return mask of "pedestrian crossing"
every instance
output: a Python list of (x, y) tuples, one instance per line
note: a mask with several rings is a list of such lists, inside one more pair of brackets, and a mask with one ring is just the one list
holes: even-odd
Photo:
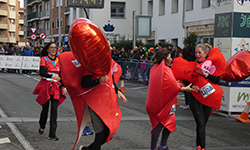
[[(0, 144), (11, 143), (10, 139), (7, 137), (3, 137), (5, 138), (0, 138)], [(1, 131), (2, 127), (0, 124), (0, 129)]]

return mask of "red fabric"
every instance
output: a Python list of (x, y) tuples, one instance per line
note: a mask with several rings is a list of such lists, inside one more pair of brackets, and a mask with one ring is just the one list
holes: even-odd
[(152, 67), (150, 73), (150, 77), (148, 89), (148, 93), (146, 105), (146, 109), (150, 119), (152, 126), (152, 130), (155, 128), (158, 123), (160, 123), (165, 127), (171, 132), (175, 131), (176, 125), (175, 118), (175, 114), (171, 115), (170, 114), (171, 109), (173, 104), (175, 104), (175, 100), (178, 94), (178, 93), (181, 89), (174, 76), (172, 71), (169, 67), (165, 65), (164, 61), (162, 61), (161, 64), (157, 64)]
[(111, 59), (110, 48), (107, 40), (101, 29), (94, 23), (91, 21), (85, 18), (76, 18), (70, 26), (69, 39), (70, 46), (75, 56), (80, 60), (82, 64), (84, 64), (89, 71), (95, 74), (100, 75), (107, 75), (110, 70), (111, 63)]
[(79, 62), (72, 52), (63, 52), (59, 57), (61, 65), (61, 75), (63, 82), (67, 89), (74, 107), (78, 125), (78, 135), (75, 144), (73, 148), (74, 150), (81, 137), (81, 132), (83, 129), (87, 124), (82, 125), (84, 113), (85, 105), (86, 104), (98, 115), (109, 129), (110, 133), (108, 137), (106, 142), (110, 142), (109, 141), (118, 129), (122, 115), (119, 106), (116, 96), (115, 90), (113, 86), (112, 73), (114, 74), (114, 78), (116, 83), (118, 83), (121, 72), (121, 68), (117, 63), (112, 60), (111, 66), (111, 70), (108, 74), (109, 80), (103, 83), (90, 88), (82, 88), (81, 85), (82, 76), (89, 75), (93, 75), (92, 79), (96, 79), (100, 77), (88, 71), (83, 65), (79, 64)]
[(212, 50), (212, 53), (209, 53), (209, 57), (208, 57), (206, 62), (205, 63), (207, 65), (203, 65), (204, 63), (200, 64), (196, 62), (189, 62), (180, 57), (174, 59), (172, 67), (173, 72), (177, 80), (185, 80), (190, 82), (194, 85), (196, 85), (200, 88), (205, 87), (209, 82), (214, 89), (216, 91), (212, 93), (206, 97), (203, 96), (201, 92), (198, 93), (192, 92), (193, 96), (200, 102), (205, 105), (218, 109), (220, 108), (223, 92), (220, 86), (214, 83), (202, 76), (198, 73), (196, 71), (196, 66), (200, 65), (203, 69), (207, 67), (207, 70), (203, 70), (208, 72), (213, 75), (218, 76), (222, 75), (224, 71), (225, 65), (223, 58), (217, 50)]
[(226, 81), (232, 82), (233, 81), (241, 81), (248, 77), (250, 74), (250, 52), (246, 50), (238, 52), (235, 54), (227, 61), (226, 66), (226, 70), (222, 77), (220, 78)]
[(66, 96), (61, 94), (62, 92), (63, 94), (62, 86), (59, 87), (60, 82), (46, 81), (45, 79), (41, 79), (40, 81), (35, 88), (33, 92), (33, 94), (38, 94), (36, 101), (41, 105), (45, 104), (50, 98), (50, 95), (53, 95), (54, 97), (54, 99), (59, 100), (59, 102), (58, 106), (63, 103), (63, 102), (66, 98)]

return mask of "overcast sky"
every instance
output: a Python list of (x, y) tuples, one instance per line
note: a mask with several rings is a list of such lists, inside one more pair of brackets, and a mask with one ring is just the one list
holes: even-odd
[(20, 7), (23, 8), (24, 8), (24, 0), (19, 0), (20, 2)]

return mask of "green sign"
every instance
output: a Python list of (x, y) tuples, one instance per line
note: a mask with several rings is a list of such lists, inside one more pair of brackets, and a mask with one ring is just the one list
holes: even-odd
[(104, 8), (104, 0), (67, 0), (67, 5), (71, 7), (76, 7), (91, 8)]
[(222, 14), (216, 14), (215, 17), (214, 34), (214, 37), (231, 37), (232, 23), (232, 13), (224, 13)]
[(236, 12), (238, 13), (234, 13), (234, 17), (233, 30), (233, 37), (248, 37), (249, 39), (250, 35), (250, 13), (240, 13)]

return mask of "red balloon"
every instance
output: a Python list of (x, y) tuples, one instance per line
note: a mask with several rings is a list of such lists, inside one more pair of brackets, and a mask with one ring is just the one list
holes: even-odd
[(106, 75), (109, 73), (111, 65), (111, 59), (110, 48), (107, 40), (100, 28), (95, 24), (91, 21), (85, 18), (78, 18), (73, 21), (73, 22), (70, 27), (69, 38), (69, 43), (73, 53), (80, 60), (81, 64), (85, 65), (88, 70), (93, 73), (97, 75)]
[(222, 79), (226, 81), (232, 82), (233, 81), (241, 81), (248, 77), (250, 74), (250, 52), (246, 50), (238, 52), (235, 54), (228, 60), (226, 64), (226, 68), (225, 72), (221, 78)]

